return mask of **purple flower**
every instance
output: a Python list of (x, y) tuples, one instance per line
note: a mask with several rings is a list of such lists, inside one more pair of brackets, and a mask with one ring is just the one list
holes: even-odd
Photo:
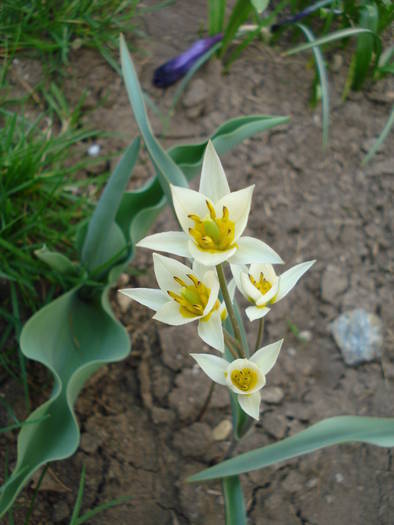
[(196, 41), (191, 47), (181, 54), (158, 67), (154, 72), (153, 79), (153, 83), (156, 87), (165, 88), (173, 84), (185, 75), (196, 62), (201, 57), (218, 42), (223, 38), (223, 34), (217, 34), (217, 35)]

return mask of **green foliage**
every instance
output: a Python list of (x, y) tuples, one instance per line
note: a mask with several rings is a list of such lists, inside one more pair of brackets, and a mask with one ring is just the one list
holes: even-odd
[(394, 106), (391, 111), (390, 115), (383, 129), (378, 138), (367, 154), (364, 158), (362, 162), (363, 165), (367, 164), (374, 156), (380, 148), (389, 134), (394, 123)]
[(311, 426), (307, 429), (295, 435), (273, 444), (242, 454), (192, 476), (188, 480), (192, 482), (202, 481), (237, 475), (255, 470), (333, 445), (352, 442), (361, 442), (383, 447), (394, 447), (394, 418), (379, 418), (355, 416), (339, 416), (323, 420)]
[(57, 1), (33, 0), (27, 2), (23, 0), (2, 0), (0, 7), (0, 33), (3, 39), (0, 51), (3, 55), (12, 57), (14, 53), (20, 50), (28, 50), (33, 51), (40, 56), (44, 56), (45, 63), (49, 63), (52, 70), (56, 70), (59, 64), (67, 64), (70, 52), (83, 47), (97, 48), (104, 57), (114, 67), (118, 67), (113, 57), (113, 51), (117, 49), (118, 36), (120, 32), (129, 33), (134, 29), (132, 19), (136, 11), (138, 0), (125, 0), (121, 2), (114, 0), (61, 0)]
[(208, 15), (209, 35), (212, 36), (222, 32), (223, 31), (225, 15), (226, 0), (208, 0)]
[(226, 525), (246, 525), (247, 522), (246, 517), (246, 511), (241, 484), (238, 476), (229, 477), (223, 478), (222, 482), (225, 508), (225, 521)]

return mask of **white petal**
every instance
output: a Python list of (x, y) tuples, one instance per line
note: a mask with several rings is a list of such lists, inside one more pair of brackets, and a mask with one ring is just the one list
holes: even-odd
[(187, 275), (192, 273), (191, 269), (185, 265), (174, 259), (169, 258), (156, 253), (154, 253), (153, 256), (155, 276), (159, 286), (165, 294), (169, 289), (176, 292), (182, 287), (174, 279), (175, 276), (180, 278), (188, 285), (192, 283)]
[(260, 349), (252, 356), (250, 360), (255, 363), (265, 376), (272, 368), (275, 364), (279, 354), (283, 341), (282, 339), (274, 343), (265, 346)]
[(189, 252), (191, 256), (195, 259), (201, 264), (207, 266), (215, 266), (222, 263), (233, 255), (237, 250), (235, 247), (231, 249), (224, 251), (212, 252), (199, 249), (194, 242), (190, 240), (188, 246)]
[(251, 299), (255, 304), (262, 296), (261, 292), (254, 286), (250, 280), (249, 276), (250, 275), (246, 273), (242, 273), (240, 277), (241, 279), (241, 289), (248, 300)]
[(194, 321), (200, 318), (200, 316), (192, 317), (185, 317), (180, 313), (180, 309), (179, 304), (174, 301), (170, 301), (159, 309), (153, 317), (153, 319), (157, 320), (164, 323), (174, 326), (178, 326), (186, 324)]
[(245, 392), (243, 391), (234, 384), (231, 377), (232, 372), (235, 370), (239, 371), (245, 368), (253, 369), (257, 375), (257, 382), (254, 387), (248, 394), (252, 394), (257, 391), (261, 389), (265, 384), (266, 380), (264, 375), (256, 364), (252, 361), (245, 358), (240, 358), (234, 360), (228, 365), (226, 379), (226, 384), (234, 393), (239, 394), (245, 394)]
[(270, 310), (270, 308), (265, 307), (261, 307), (251, 306), (246, 308), (245, 312), (249, 320), (252, 321), (263, 318)]
[(211, 290), (209, 298), (203, 313), (203, 316), (207, 315), (211, 311), (215, 304), (218, 297), (220, 285), (218, 279), (216, 272), (213, 270), (205, 273), (202, 282), (206, 286)]
[(316, 261), (312, 260), (298, 264), (288, 270), (282, 274), (279, 278), (279, 290), (275, 302), (278, 301), (288, 294), (302, 276)]
[(249, 270), (249, 274), (250, 274), (255, 278), (253, 279), (259, 280), (261, 272), (263, 273), (264, 279), (272, 284), (278, 280), (278, 278), (272, 265), (273, 264), (255, 263), (250, 266)]
[(261, 306), (263, 306), (273, 299), (276, 295), (278, 291), (279, 285), (279, 279), (273, 283), (273, 284), (271, 288), (266, 293), (261, 295), (259, 299), (256, 301), (256, 305), (260, 307)]
[(238, 401), (242, 410), (247, 414), (258, 421), (260, 414), (260, 408), (261, 396), (260, 392), (256, 392), (248, 395), (246, 394), (238, 394)]
[(245, 264), (261, 262), (264, 263), (278, 264), (283, 262), (279, 255), (265, 243), (252, 237), (245, 236), (238, 239), (237, 243), (239, 248), (238, 249), (229, 262), (232, 264)]
[(183, 232), (164, 232), (151, 235), (146, 237), (137, 243), (136, 246), (169, 253), (183, 257), (191, 257), (188, 248), (188, 236)]
[(195, 260), (193, 260), (193, 266), (192, 264), (193, 273), (201, 280), (203, 280), (203, 276), (207, 273), (206, 272), (211, 270), (215, 271), (215, 267), (213, 266), (207, 266), (202, 264)]
[(224, 341), (221, 318), (219, 311), (215, 311), (206, 322), (203, 318), (199, 320), (198, 329), (198, 333), (202, 340), (210, 346), (224, 353)]
[(209, 140), (205, 150), (202, 168), (199, 191), (210, 198), (214, 203), (230, 192), (228, 182), (219, 158), (211, 141)]
[(127, 289), (123, 289), (118, 291), (145, 306), (154, 310), (157, 310), (165, 304), (169, 302), (169, 297), (160, 290), (156, 289), (142, 288), (131, 288)]
[(246, 299), (248, 299), (243, 289), (241, 281), (241, 274), (244, 273), (248, 274), (248, 270), (246, 265), (238, 265), (232, 264), (230, 265), (232, 274), (236, 285), (239, 290)]
[(195, 214), (202, 218), (208, 215), (209, 211), (206, 203), (207, 197), (201, 193), (190, 189), (171, 185), (171, 189), (174, 209), (180, 224), (185, 233), (189, 234), (189, 228), (194, 226), (194, 221), (188, 218), (188, 214)]
[(218, 202), (215, 203), (215, 207), (216, 213), (220, 216), (222, 215), (223, 207), (227, 208), (229, 212), (229, 219), (235, 223), (235, 235), (234, 240), (236, 241), (242, 234), (246, 226), (248, 219), (254, 187), (254, 185), (238, 191), (230, 193), (224, 197)]
[(218, 383), (222, 385), (226, 385), (225, 373), (227, 369), (229, 363), (225, 359), (209, 354), (190, 354), (197, 362), (203, 371), (207, 374), (209, 378)]
[(236, 283), (234, 279), (231, 279), (230, 283), (228, 285), (228, 290), (232, 304), (234, 302), (234, 298), (236, 289)]

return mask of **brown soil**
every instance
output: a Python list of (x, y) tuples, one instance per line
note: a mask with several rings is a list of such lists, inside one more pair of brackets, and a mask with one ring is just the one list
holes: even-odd
[[(283, 58), (278, 51), (257, 43), (249, 49), (224, 78), (215, 61), (197, 75), (162, 141), (165, 146), (202, 139), (228, 118), (255, 113), (292, 116), (290, 124), (246, 141), (222, 159), (232, 189), (256, 184), (248, 234), (264, 239), (290, 264), (316, 257), (317, 263), (285, 301), (275, 306), (266, 320), (266, 342), (286, 336), (279, 362), (270, 375), (261, 420), (236, 451), (246, 451), (293, 434), (326, 417), (343, 414), (393, 416), (394, 364), (392, 321), (392, 236), (394, 215), (392, 204), (392, 144), (388, 139), (383, 149), (365, 169), (360, 166), (363, 155), (385, 124), (393, 99), (392, 86), (385, 80), (350, 95), (346, 103), (340, 98), (348, 66), (338, 66), (338, 57), (327, 57), (337, 67), (330, 71), (331, 104), (331, 135), (328, 150), (322, 151), (320, 109), (311, 110), (308, 101), (313, 74), (308, 55)], [(230, 420), (229, 398), (224, 388), (217, 387), (206, 413), (200, 414), (210, 383), (187, 354), (202, 350), (195, 326), (175, 329), (150, 321), (151, 313), (140, 305), (119, 303), (114, 294), (114, 307), (132, 338), (132, 353), (125, 362), (105, 367), (90, 382), (76, 403), (82, 434), (80, 449), (72, 459), (52, 465), (48, 488), (39, 492), (33, 524), (69, 523), (82, 464), (86, 465), (87, 481), (83, 509), (87, 509), (121, 495), (131, 495), (131, 503), (107, 511), (92, 519), (91, 524), (136, 523), (147, 525), (216, 525), (224, 522), (222, 490), (219, 483), (188, 485), (185, 477), (221, 460), (229, 445), (229, 436), (218, 436), (212, 430), (221, 422)], [(357, 444), (334, 447), (242, 477), (250, 524), (363, 525), (390, 525), (394, 511), (394, 468), (390, 450)], [(124, 146), (138, 133), (121, 79), (94, 52), (80, 51), (74, 58), (64, 90), (76, 102), (84, 89), (88, 90), (86, 119), (92, 127), (118, 132), (120, 137), (101, 140), (104, 155)], [(145, 52), (135, 56), (142, 85), (164, 113), (171, 103), (174, 88), (163, 94), (150, 85), (153, 68), (190, 45), (205, 17), (205, 1), (168, 7), (143, 19), (149, 37), (141, 44)], [(385, 327), (383, 360), (354, 368), (345, 365), (328, 327), (341, 312), (360, 306), (380, 317)], [(132, 264), (148, 272), (127, 285), (154, 286), (150, 253), (140, 252)], [(131, 187), (136, 187), (153, 174), (150, 163), (142, 163), (136, 170)], [(159, 220), (154, 231), (164, 231), (176, 225), (168, 211)], [(307, 333), (308, 342), (301, 341), (289, 329), (289, 321)], [(32, 496), (31, 486), (23, 492), (18, 502), (24, 507)], [(162, 129), (160, 120), (152, 115), (153, 128), (159, 133)], [(248, 324), (251, 340), (257, 327)]]

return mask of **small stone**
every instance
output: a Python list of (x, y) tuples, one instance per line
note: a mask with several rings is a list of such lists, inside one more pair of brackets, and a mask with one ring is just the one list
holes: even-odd
[(224, 440), (228, 437), (231, 432), (232, 428), (232, 423), (228, 420), (227, 419), (222, 421), (214, 428), (212, 432), (212, 436), (215, 441), (220, 441)]
[(338, 304), (338, 297), (347, 289), (348, 285), (348, 280), (346, 275), (343, 275), (341, 268), (334, 266), (329, 265), (323, 274), (321, 284), (321, 296), (324, 301), (334, 304)]
[(102, 443), (102, 440), (100, 436), (96, 434), (92, 434), (86, 432), (81, 435), (80, 449), (87, 453), (94, 454)]
[(334, 72), (338, 72), (342, 68), (343, 62), (343, 58), (341, 54), (337, 53), (335, 54), (334, 55), (331, 64), (331, 70)]
[(344, 480), (344, 476), (340, 473), (336, 473), (335, 475), (335, 479), (337, 483), (342, 483)]
[(208, 87), (204, 80), (199, 78), (192, 82), (183, 99), (183, 104), (185, 108), (191, 108), (203, 104), (208, 94)]
[(280, 387), (272, 386), (270, 387), (266, 387), (261, 390), (261, 398), (263, 402), (270, 404), (280, 404), (284, 397), (284, 392)]
[(333, 336), (342, 354), (342, 356), (346, 364), (353, 365), (374, 360), (382, 355), (383, 337), (382, 332), (383, 332), (381, 320), (375, 315), (367, 312), (363, 309), (356, 309), (342, 314), (331, 323), (330, 328)]
[(307, 489), (311, 489), (316, 487), (318, 483), (318, 479), (316, 478), (311, 478), (311, 479), (307, 481), (306, 485), (305, 485)]
[(175, 420), (175, 413), (170, 410), (159, 407), (153, 407), (152, 410), (152, 419), (155, 424), (167, 424), (171, 425)]
[(264, 415), (262, 425), (263, 423), (263, 427), (267, 433), (278, 439), (280, 439), (284, 437), (286, 433), (287, 427), (287, 423), (286, 418), (282, 415), (271, 412)]
[(122, 313), (125, 313), (128, 309), (131, 303), (131, 299), (125, 295), (119, 292), (116, 295), (116, 299), (120, 309)]
[(303, 478), (299, 473), (295, 471), (291, 471), (289, 474), (282, 483), (282, 487), (287, 491), (291, 493), (293, 493), (300, 492), (303, 488)]
[(325, 499), (328, 504), (332, 504), (334, 501), (334, 497), (331, 495), (327, 495), (325, 498)]
[(101, 146), (98, 144), (92, 144), (88, 149), (88, 155), (92, 157), (97, 157), (99, 154), (101, 150)]
[(301, 340), (305, 342), (311, 342), (312, 340), (312, 332), (308, 330), (304, 330), (299, 332), (298, 337)]
[(119, 277), (117, 282), (117, 286), (120, 288), (128, 285), (129, 281), (129, 275), (126, 273), (122, 273)]

